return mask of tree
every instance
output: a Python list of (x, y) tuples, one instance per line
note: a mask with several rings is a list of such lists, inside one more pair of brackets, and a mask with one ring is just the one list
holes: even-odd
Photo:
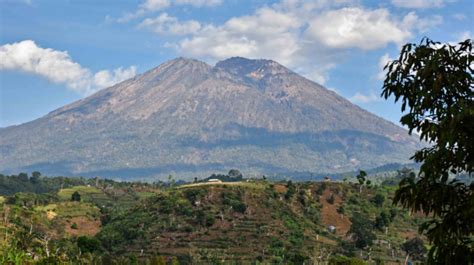
[(382, 207), (385, 200), (385, 197), (381, 194), (379, 193), (375, 195), (371, 200), (372, 204), (373, 203), (378, 207)]
[(472, 51), (473, 41), (467, 40), (455, 45), (438, 43), (426, 38), (418, 45), (409, 43), (403, 46), (399, 58), (386, 65), (387, 74), (384, 82), (382, 95), (386, 100), (391, 96), (395, 96), (395, 102), (401, 101), (401, 112), (409, 111), (401, 117), (401, 123), (409, 129), (409, 134), (416, 130), (421, 140), (427, 141), (430, 145), (417, 151), (411, 158), (422, 164), (418, 176), (411, 174), (401, 180), (393, 202), (415, 211), (421, 211), (433, 218), (420, 226), (420, 232), (425, 233), (433, 246), (428, 255), (430, 263), (465, 264), (474, 263), (474, 251), (472, 242), (474, 213), (474, 181), (469, 184), (450, 178), (450, 174), (464, 173), (472, 178), (474, 165), (474, 108), (473, 61), (474, 55)]
[(330, 204), (334, 204), (335, 200), (335, 198), (334, 194), (332, 194), (325, 200)]
[(83, 253), (100, 251), (102, 248), (101, 249), (101, 244), (99, 240), (95, 238), (93, 238), (86, 236), (79, 236), (77, 240), (77, 244), (80, 249)]
[(22, 182), (27, 182), (28, 180), (28, 174), (26, 173), (19, 173), (18, 175), (18, 179)]
[(350, 220), (352, 224), (347, 234), (351, 235), (356, 247), (362, 249), (366, 247), (371, 245), (376, 238), (375, 234), (373, 232), (373, 223), (369, 220), (367, 216), (356, 212), (351, 218)]
[(390, 216), (384, 211), (382, 211), (379, 216), (377, 216), (375, 220), (374, 227), (380, 230), (381, 230), (390, 224), (391, 220), (390, 221)]
[(423, 260), (426, 253), (426, 248), (422, 239), (418, 237), (416, 237), (406, 241), (401, 247), (403, 251), (407, 252), (407, 260), (410, 255), (413, 259), (418, 260)]
[(238, 170), (236, 169), (232, 169), (228, 172), (228, 176), (232, 179), (241, 180), (243, 177), (242, 173)]
[(287, 192), (285, 194), (285, 199), (288, 200), (292, 198), (296, 191), (296, 187), (295, 186), (290, 179), (287, 183)]
[(357, 176), (356, 177), (359, 183), (359, 191), (361, 194), (362, 190), (362, 187), (364, 184), (366, 180), (367, 173), (366, 172), (361, 170)]
[(71, 201), (76, 201), (80, 202), (81, 201), (81, 197), (78, 191), (75, 191), (71, 196)]
[(371, 180), (366, 180), (366, 182), (365, 182), (367, 187), (370, 188), (371, 188), (371, 184), (372, 184)]
[(33, 171), (35, 172), (32, 172), (32, 177), (31, 175), (30, 181), (34, 184), (40, 183), (39, 182), (39, 180), (41, 176), (41, 173), (37, 171)]

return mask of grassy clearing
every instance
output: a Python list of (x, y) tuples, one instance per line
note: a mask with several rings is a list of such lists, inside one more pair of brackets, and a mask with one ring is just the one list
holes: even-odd
[(4, 203), (6, 199), (4, 198), (6, 197), (0, 196), (0, 205)]
[(43, 206), (39, 206), (35, 207), (36, 212), (37, 211), (46, 213), (50, 212), (54, 212), (56, 216), (61, 217), (65, 217), (69, 218), (74, 217), (85, 216), (98, 217), (100, 214), (100, 209), (95, 206), (89, 203), (79, 202), (63, 202), (56, 204), (50, 204)]
[(77, 191), (81, 195), (81, 199), (85, 201), (88, 201), (95, 198), (102, 197), (106, 197), (106, 195), (100, 190), (94, 187), (84, 186), (76, 186), (74, 187), (65, 189), (61, 189), (58, 193), (58, 196), (61, 200), (66, 201), (71, 200), (71, 197), (73, 193)]
[(93, 218), (100, 216), (100, 209), (93, 205), (88, 203), (72, 202), (64, 202), (66, 203), (61, 203), (57, 205), (56, 211), (59, 216), (69, 217), (88, 216), (95, 217)]
[(264, 189), (265, 185), (260, 183), (250, 182), (203, 182), (201, 183), (196, 183), (183, 185), (176, 187), (179, 189), (191, 188), (195, 187), (206, 186), (236, 186), (248, 188), (259, 189)]

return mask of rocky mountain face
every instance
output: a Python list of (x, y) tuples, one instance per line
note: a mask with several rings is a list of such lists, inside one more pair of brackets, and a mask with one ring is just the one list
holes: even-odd
[(283, 174), (290, 175), (297, 172), (332, 173), (379, 166), (389, 163), (405, 163), (420, 143), (403, 129), (356, 106), (335, 93), (299, 75), (272, 60), (253, 60), (236, 57), (219, 62), (213, 67), (197, 60), (181, 58), (166, 62), (156, 68), (56, 110), (41, 118), (24, 124), (0, 129), (0, 172), (13, 172), (37, 170), (49, 174), (120, 177), (147, 177), (171, 175), (178, 177), (189, 178), (236, 168), (247, 174)]

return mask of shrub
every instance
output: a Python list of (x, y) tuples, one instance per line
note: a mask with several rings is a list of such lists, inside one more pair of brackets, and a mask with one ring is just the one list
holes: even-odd
[(226, 193), (222, 193), (223, 200), (223, 204), (226, 205), (231, 206), (233, 210), (237, 211), (235, 212), (245, 213), (247, 207), (242, 201), (241, 197), (237, 194), (233, 192), (224, 192)]
[(287, 187), (287, 191), (285, 195), (285, 199), (287, 200), (291, 199), (294, 195), (296, 191), (295, 185), (293, 184), (291, 180), (289, 182), (288, 180)]
[(98, 252), (102, 250), (101, 244), (100, 241), (95, 238), (93, 238), (86, 236), (79, 236), (77, 240), (77, 244), (83, 253), (92, 252)]
[(334, 194), (330, 194), (332, 195), (325, 200), (330, 204), (334, 204), (335, 199)]
[(351, 258), (344, 256), (340, 255), (336, 255), (331, 257), (328, 264), (331, 265), (366, 265), (367, 263), (360, 259), (356, 258)]
[(211, 226), (215, 223), (215, 219), (214, 215), (210, 213), (206, 213), (206, 212), (202, 210), (198, 210), (196, 218), (198, 223), (204, 226), (210, 227)]
[(382, 207), (385, 200), (385, 197), (381, 194), (376, 194), (371, 200), (372, 203), (374, 203), (374, 205), (378, 207)]
[(81, 197), (78, 191), (75, 191), (71, 196), (71, 201), (79, 201), (77, 202), (81, 201)]

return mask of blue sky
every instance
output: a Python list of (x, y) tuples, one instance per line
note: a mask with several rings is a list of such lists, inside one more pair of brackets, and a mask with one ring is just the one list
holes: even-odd
[(167, 60), (180, 56), (201, 59), (211, 64), (231, 56), (272, 59), (340, 94), (363, 108), (398, 124), (400, 113), (398, 105), (379, 99), (381, 87), (381, 65), (398, 54), (401, 46), (407, 42), (419, 42), (424, 35), (442, 42), (455, 42), (471, 37), (473, 32), (474, 0), (389, 0), (385, 1), (329, 0), (302, 1), (298, 0), (269, 1), (259, 0), (108, 0), (104, 1), (88, 0), (74, 1), (0, 0), (0, 127), (20, 124), (40, 117), (61, 106), (82, 98), (98, 90), (157, 66)]

